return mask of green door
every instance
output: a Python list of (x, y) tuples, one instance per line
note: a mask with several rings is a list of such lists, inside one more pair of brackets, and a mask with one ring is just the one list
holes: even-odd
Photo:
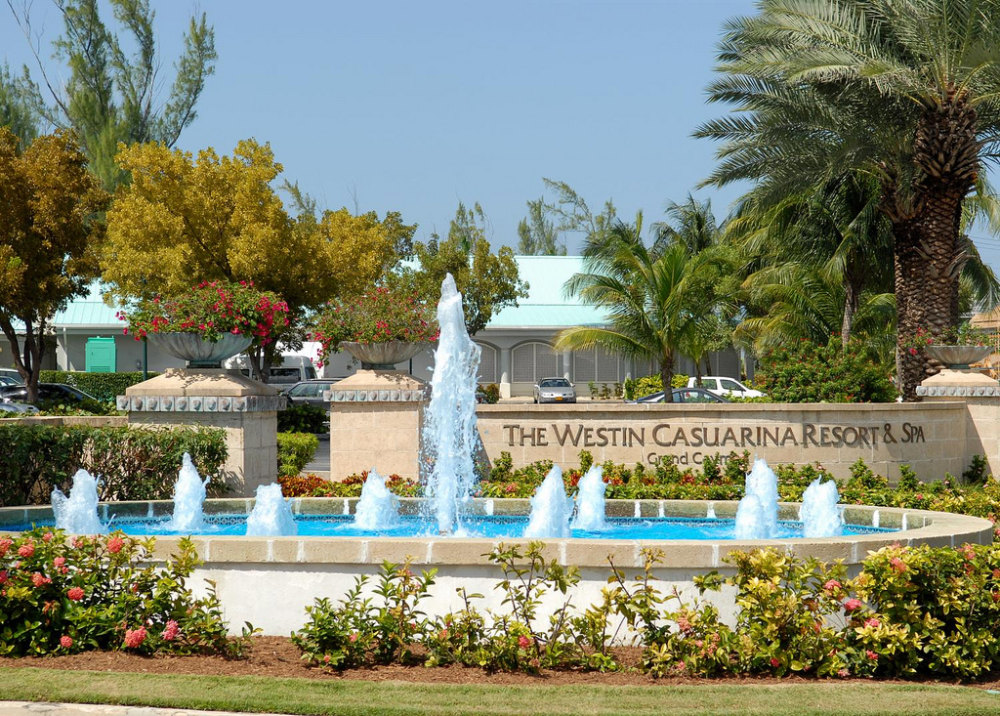
[(114, 337), (92, 337), (87, 340), (85, 353), (86, 367), (86, 372), (116, 372), (116, 346)]

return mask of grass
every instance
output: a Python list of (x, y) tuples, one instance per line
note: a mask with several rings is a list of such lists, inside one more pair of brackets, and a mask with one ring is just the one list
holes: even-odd
[(322, 681), (303, 679), (146, 674), (0, 667), (0, 699), (9, 700), (97, 703), (217, 710), (358, 716), (472, 715), (523, 716), (620, 714), (638, 716), (668, 713), (693, 714), (995, 714), (1000, 712), (1000, 695), (971, 687), (919, 684), (840, 683), (728, 684), (708, 681), (704, 685), (620, 686), (515, 686), (428, 684), (361, 681)]

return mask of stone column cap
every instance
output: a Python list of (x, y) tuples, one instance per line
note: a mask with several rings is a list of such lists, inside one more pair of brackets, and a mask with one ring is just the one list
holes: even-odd
[(160, 375), (126, 389), (125, 396), (129, 398), (151, 396), (207, 396), (230, 397), (259, 396), (276, 396), (280, 394), (279, 389), (252, 379), (235, 370), (223, 369), (180, 369), (170, 368)]
[(356, 373), (331, 385), (330, 390), (324, 392), (324, 399), (334, 402), (419, 402), (425, 400), (429, 394), (429, 385), (424, 381), (400, 371), (380, 370), (361, 370)]

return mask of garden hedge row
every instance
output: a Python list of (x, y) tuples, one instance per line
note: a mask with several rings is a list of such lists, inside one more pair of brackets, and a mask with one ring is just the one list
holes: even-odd
[[(126, 372), (104, 373), (69, 371), (41, 370), (39, 382), (62, 383), (67, 384), (77, 388), (93, 396), (99, 400), (112, 403), (117, 395), (124, 395), (126, 388), (141, 382), (145, 379), (142, 372)], [(148, 378), (156, 377), (160, 373), (148, 372)]]
[(48, 504), (52, 488), (58, 487), (68, 493), (74, 474), (81, 468), (100, 478), (100, 500), (130, 500), (169, 499), (181, 465), (183, 452), (189, 453), (200, 474), (211, 478), (208, 489), (218, 493), (223, 490), (221, 468), (227, 456), (223, 429), (179, 428), (160, 430), (126, 427), (99, 427), (4, 424), (0, 426), (0, 455), (4, 456), (4, 473), (0, 482), (0, 507), (25, 504)]

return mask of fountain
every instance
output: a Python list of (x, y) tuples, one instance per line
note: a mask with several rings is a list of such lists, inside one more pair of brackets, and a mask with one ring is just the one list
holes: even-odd
[[(831, 480), (823, 482), (818, 477), (806, 489), (800, 509), (799, 518), (803, 525), (803, 537), (826, 537), (839, 536), (843, 528), (843, 521), (838, 507), (839, 495), (835, 481)], [(876, 520), (874, 514), (872, 519), (873, 527)]]
[(106, 531), (98, 516), (98, 481), (85, 470), (81, 469), (74, 475), (69, 497), (56, 487), (51, 493), (51, 502), (57, 528), (78, 534), (99, 534)]
[(777, 536), (777, 503), (778, 499), (777, 478), (764, 459), (757, 458), (746, 480), (745, 496), (740, 500), (736, 516), (735, 535), (737, 539), (770, 539)]
[(399, 522), (399, 500), (386, 486), (384, 478), (372, 467), (363, 486), (361, 495), (356, 507), (354, 526), (362, 530), (373, 531), (394, 527)]
[(572, 524), (573, 529), (595, 532), (607, 529), (605, 498), (606, 485), (603, 480), (602, 469), (599, 465), (593, 465), (579, 482), (578, 487), (576, 514)]
[(179, 532), (195, 533), (203, 528), (203, 504), (206, 498), (206, 487), (210, 478), (201, 479), (188, 453), (184, 453), (182, 460), (182, 466), (175, 484), (173, 498), (174, 508), (170, 528)]
[(560, 467), (554, 465), (549, 472), (531, 499), (531, 509), (527, 526), (522, 534), (526, 538), (564, 538), (570, 536), (570, 520), (573, 508), (573, 500), (567, 496)]
[(453, 277), (449, 273), (443, 281), (437, 314), (440, 330), (439, 345), (435, 351), (430, 403), (426, 410), (425, 424), (422, 431), (423, 459), (432, 464), (423, 489), (428, 503), (428, 517), (435, 520), (439, 534), (451, 534), (457, 531), (476, 478), (473, 453), (479, 443), (475, 409), (478, 365), (481, 349), (471, 341), (465, 326), (461, 294), (457, 291)]
[(289, 503), (283, 496), (281, 486), (275, 482), (269, 485), (262, 485), (257, 487), (254, 507), (247, 518), (246, 535), (251, 536), (285, 536), (296, 535), (298, 531)]

